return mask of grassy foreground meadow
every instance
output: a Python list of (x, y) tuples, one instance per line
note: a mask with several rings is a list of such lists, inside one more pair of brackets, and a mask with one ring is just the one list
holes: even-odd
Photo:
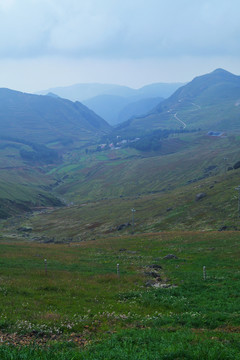
[[(0, 359), (47, 359), (69, 360), (74, 359), (171, 359), (240, 359), (240, 310), (239, 305), (240, 283), (240, 270), (239, 257), (240, 253), (239, 232), (163, 232), (157, 233), (123, 236), (69, 244), (42, 244), (34, 242), (0, 239)], [(203, 279), (203, 266), (206, 266), (206, 280)], [(171, 253), (175, 257), (163, 258)], [(43, 260), (47, 258), (47, 268)], [(119, 274), (117, 274), (117, 264), (119, 264)]]

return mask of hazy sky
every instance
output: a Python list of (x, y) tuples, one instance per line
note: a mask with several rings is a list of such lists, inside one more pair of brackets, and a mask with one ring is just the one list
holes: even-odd
[(0, 0), (0, 86), (25, 91), (35, 91), (51, 87), (69, 85), (76, 83), (91, 82), (117, 83), (137, 87), (154, 82), (165, 82), (188, 81), (194, 77), (221, 67), (240, 75), (240, 0), (234, 0)]

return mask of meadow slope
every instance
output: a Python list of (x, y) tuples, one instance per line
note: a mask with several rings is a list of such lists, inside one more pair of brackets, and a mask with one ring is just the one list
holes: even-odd
[[(239, 339), (239, 292), (240, 288), (239, 247), (239, 232), (176, 232), (176, 231), (101, 239), (69, 245), (43, 244), (18, 240), (10, 241), (3, 237), (0, 242), (0, 274), (1, 278), (0, 297), (0, 335), (2, 343), (0, 350), (1, 359), (89, 359), (223, 359), (238, 359), (240, 354)], [(203, 279), (203, 266), (206, 266), (206, 280)], [(170, 253), (176, 257), (165, 258)], [(43, 260), (47, 258), (47, 269)], [(117, 264), (119, 264), (119, 274), (117, 274)]]

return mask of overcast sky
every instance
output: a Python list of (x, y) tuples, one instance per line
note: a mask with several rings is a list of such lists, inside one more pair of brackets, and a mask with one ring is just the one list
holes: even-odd
[(136, 87), (155, 82), (169, 82), (188, 81), (197, 76), (221, 67), (236, 74), (240, 75), (240, 0), (235, 0), (0, 0), (0, 86), (23, 91), (35, 91), (53, 87), (89, 82), (115, 83)]

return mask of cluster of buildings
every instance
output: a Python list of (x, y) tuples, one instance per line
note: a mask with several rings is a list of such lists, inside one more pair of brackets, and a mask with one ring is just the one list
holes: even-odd
[(101, 150), (112, 149), (110, 150), (115, 150), (120, 149), (130, 143), (136, 142), (136, 141), (140, 140), (140, 138), (136, 138), (131, 140), (124, 139), (115, 143), (111, 142), (113, 143), (107, 144), (100, 144), (100, 146)]

